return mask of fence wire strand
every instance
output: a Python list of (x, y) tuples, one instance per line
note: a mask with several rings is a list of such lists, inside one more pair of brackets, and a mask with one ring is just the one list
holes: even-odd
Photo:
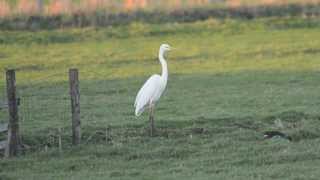
[(22, 136), (29, 136), (29, 133), (33, 134), (40, 131), (39, 136), (45, 136), (53, 130), (55, 130), (58, 128), (63, 128), (67, 126), (71, 126), (70, 113), (71, 113), (70, 106), (68, 81), (53, 81), (54, 77), (65, 75), (67, 78), (67, 73), (53, 73), (55, 74), (45, 75), (39, 78), (33, 79), (20, 83), (18, 78), (16, 83), (17, 85), (17, 94), (20, 99), (19, 113), (20, 123), (20, 129)]

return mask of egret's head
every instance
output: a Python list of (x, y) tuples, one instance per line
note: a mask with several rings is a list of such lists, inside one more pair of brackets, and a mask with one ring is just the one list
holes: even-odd
[(160, 51), (164, 52), (172, 50), (171, 49), (171, 47), (167, 44), (162, 44), (160, 47)]

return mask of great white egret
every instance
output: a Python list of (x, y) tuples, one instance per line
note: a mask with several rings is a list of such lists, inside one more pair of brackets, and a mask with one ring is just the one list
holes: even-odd
[(154, 112), (155, 104), (159, 99), (163, 93), (167, 85), (168, 73), (167, 63), (164, 57), (164, 56), (166, 52), (171, 50), (171, 47), (167, 44), (162, 44), (160, 47), (159, 51), (159, 55), (158, 57), (162, 67), (162, 73), (161, 75), (155, 74), (150, 77), (144, 84), (137, 94), (136, 99), (134, 104), (135, 110), (135, 115), (137, 116), (141, 115), (146, 108), (150, 109), (149, 110), (150, 130), (150, 136), (153, 136), (155, 127), (154, 126)]

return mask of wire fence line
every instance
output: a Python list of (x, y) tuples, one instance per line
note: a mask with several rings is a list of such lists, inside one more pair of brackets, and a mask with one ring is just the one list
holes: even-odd
[[(16, 82), (17, 90), (17, 94), (20, 99), (20, 103), (19, 112), (20, 118), (23, 123), (30, 123), (36, 121), (43, 121), (57, 119), (63, 120), (67, 120), (70, 116), (70, 102), (69, 85), (68, 78), (63, 78), (63, 80), (55, 81), (55, 77), (66, 77), (68, 76), (67, 72), (58, 72), (50, 74), (44, 74), (39, 77), (21, 81), (17, 78)], [(0, 86), (0, 104), (7, 102), (6, 87), (4, 82)], [(88, 69), (84, 70), (79, 70), (80, 74), (81, 72), (80, 79), (82, 74), (92, 74), (103, 77), (107, 76), (111, 74), (99, 73), (96, 71)], [(7, 121), (7, 109), (0, 109), (0, 121)], [(90, 87), (80, 87), (81, 92), (91, 98), (90, 94), (92, 90)], [(88, 98), (84, 96), (84, 106), (93, 105)], [(20, 75), (23, 76), (23, 74), (29, 72), (23, 72), (19, 71)]]
[(7, 101), (6, 88), (4, 84), (1, 84), (0, 87), (0, 107), (1, 105), (0, 112), (0, 123), (7, 123), (8, 119), (7, 107), (6, 109), (5, 105), (7, 104)]
[(38, 146), (45, 143), (45, 146), (56, 146), (58, 142), (54, 140), (56, 136), (52, 136), (52, 134), (58, 134), (57, 129), (62, 129), (68, 127), (70, 123), (70, 105), (68, 83), (67, 81), (53, 81), (51, 80), (57, 76), (63, 75), (60, 73), (55, 73), (35, 79), (31, 79), (26, 82), (21, 82), (17, 78), (17, 94), (21, 102), (19, 108), (20, 130), (22, 137), (34, 137), (42, 142), (35, 142)]
[[(16, 90), (16, 96), (18, 100), (19, 134), (22, 141), (22, 148), (25, 144), (32, 146), (38, 146), (42, 144), (49, 145), (53, 143), (52, 138), (61, 137), (61, 129), (70, 126), (70, 106), (69, 87), (67, 81), (54, 81), (53, 79), (58, 76), (62, 76), (62, 73), (56, 73), (48, 75), (44, 75), (39, 78), (27, 79), (23, 78), (19, 80), (19, 77), (23, 77), (23, 74), (29, 72), (23, 72), (19, 71), (19, 76), (18, 75), (15, 82)], [(0, 124), (10, 123), (9, 119), (7, 94), (6, 77), (3, 77), (4, 81), (0, 86)], [(5, 141), (8, 139), (6, 134), (1, 134), (0, 141)], [(33, 142), (29, 139), (36, 139)], [(53, 133), (58, 135), (52, 136)], [(66, 77), (68, 74), (64, 73)]]
[[(58, 137), (58, 134), (63, 134), (70, 137), (70, 134), (72, 126), (71, 91), (70, 92), (71, 79), (68, 80), (68, 72), (58, 72), (52, 74), (46, 75), (21, 83), (17, 79), (17, 91), (18, 95), (21, 99), (20, 112), (21, 125), (23, 134), (30, 133), (34, 133), (31, 131), (40, 131), (40, 138), (47, 137), (46, 141), (50, 144), (53, 142), (57, 143), (57, 141), (51, 141), (53, 137)], [(86, 119), (93, 119), (90, 117), (95, 117), (96, 111), (92, 111), (93, 104), (96, 99), (92, 91), (98, 91), (99, 86), (86, 86), (78, 88), (84, 96), (80, 103), (83, 104), (83, 112), (81, 116)], [(86, 70), (84, 71), (80, 71), (80, 79), (82, 74), (97, 74), (97, 72), (93, 70)], [(56, 77), (63, 77), (62, 80), (55, 81)], [(94, 120), (90, 122), (94, 124)], [(52, 136), (52, 133), (57, 135)], [(66, 138), (61, 140), (66, 141)], [(101, 76), (104, 74), (98, 74)]]
[[(67, 72), (57, 72), (49, 74), (44, 74), (36, 78), (27, 79), (24, 71), (18, 70), (18, 75), (15, 82), (16, 88), (16, 96), (19, 100), (18, 112), (19, 120), (19, 134), (21, 135), (23, 146), (26, 145), (34, 149), (48, 149), (48, 147), (59, 147), (61, 150), (61, 144), (70, 144), (73, 139), (72, 135), (74, 131), (72, 95), (71, 87), (72, 81), (69, 69), (69, 77)], [(105, 89), (111, 81), (98, 79), (97, 81), (83, 81), (83, 86), (77, 87), (81, 92), (81, 118), (84, 122), (83, 126), (87, 129), (83, 135), (78, 136), (83, 139), (83, 143), (87, 144), (90, 141), (96, 141), (96, 136), (99, 140), (110, 140), (110, 123), (105, 119), (120, 112), (105, 111), (107, 110), (100, 105), (110, 101), (117, 102), (118, 98), (115, 94), (119, 94), (121, 90), (115, 89), (110, 89), (106, 91)], [(7, 103), (6, 83), (4, 81), (0, 86), (0, 105)], [(9, 117), (8, 112), (8, 108), (0, 109), (0, 123), (8, 123)], [(95, 74), (95, 76), (104, 77), (108, 75), (102, 73), (98, 73), (93, 70), (87, 69), (84, 71), (79, 71), (81, 80), (81, 75)], [(105, 127), (100, 125), (105, 123)], [(0, 141), (5, 140), (3, 137)]]
[(4, 147), (3, 144), (5, 143), (1, 143), (1, 142), (5, 142), (7, 139), (8, 138), (4, 135), (6, 134), (1, 131), (4, 131), (5, 133), (5, 127), (6, 123), (8, 123), (9, 116), (8, 111), (6, 107), (7, 98), (5, 88), (6, 88), (4, 84), (1, 84), (0, 87), (0, 107), (1, 105), (0, 112), (0, 125), (2, 128), (2, 130), (0, 130), (0, 145), (0, 149)]

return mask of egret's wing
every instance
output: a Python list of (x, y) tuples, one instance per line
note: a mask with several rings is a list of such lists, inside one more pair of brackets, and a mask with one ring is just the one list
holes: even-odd
[(152, 75), (145, 83), (139, 91), (136, 97), (135, 104), (134, 103), (135, 111), (135, 115), (138, 116), (142, 113), (149, 102), (159, 87), (160, 81), (161, 81), (161, 77), (159, 75), (155, 74), (156, 75)]

